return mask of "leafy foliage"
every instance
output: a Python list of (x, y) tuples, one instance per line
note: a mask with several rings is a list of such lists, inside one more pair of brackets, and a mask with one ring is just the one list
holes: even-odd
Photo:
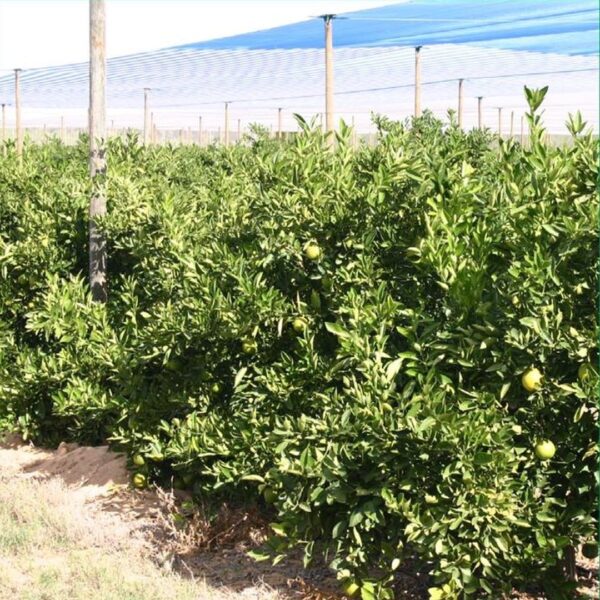
[[(272, 143), (257, 129), (247, 145), (230, 148), (140, 147), (135, 138), (109, 143), (109, 213), (102, 224), (109, 241), (110, 299), (106, 307), (92, 303), (85, 280), (88, 183), (85, 138), (75, 149), (52, 143), (27, 147), (22, 165), (10, 150), (0, 163), (0, 424), (47, 442), (68, 438), (97, 442), (106, 439), (146, 459), (143, 472), (160, 481), (173, 477), (196, 492), (264, 497), (274, 510), (273, 537), (256, 557), (282, 560), (291, 546), (303, 546), (306, 563), (324, 553), (342, 580), (359, 583), (363, 599), (386, 597), (393, 573), (407, 557), (419, 556), (432, 576), (431, 598), (499, 593), (532, 578), (545, 581), (553, 598), (571, 597), (556, 567), (567, 546), (592, 537), (596, 526), (596, 368), (579, 366), (596, 363), (597, 145), (578, 114), (569, 120), (573, 143), (561, 148), (546, 146), (538, 110), (545, 90), (529, 90), (531, 147), (442, 123), (428, 114), (405, 125), (378, 118), (379, 145), (353, 149), (351, 131), (342, 124), (334, 153), (327, 149), (323, 135), (301, 119), (302, 133), (285, 143)], [(543, 386), (530, 394), (521, 387), (521, 374), (533, 366), (543, 372)], [(541, 439), (553, 440), (558, 452), (550, 462), (537, 460), (533, 447)]]

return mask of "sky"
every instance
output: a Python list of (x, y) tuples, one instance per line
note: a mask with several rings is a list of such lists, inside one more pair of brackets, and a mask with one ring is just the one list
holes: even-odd
[[(211, 39), (274, 27), (307, 19), (311, 16), (327, 13), (338, 13), (398, 3), (406, 0), (138, 0), (106, 0), (107, 22), (107, 55), (111, 57)], [(0, 0), (0, 70), (51, 66), (88, 60), (88, 0)]]

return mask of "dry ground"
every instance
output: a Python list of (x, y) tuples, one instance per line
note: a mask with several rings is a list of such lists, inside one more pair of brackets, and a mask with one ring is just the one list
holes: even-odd
[[(208, 528), (199, 512), (192, 517), (193, 528), (179, 529), (171, 516), (186, 498), (184, 493), (169, 494), (158, 490), (130, 491), (125, 459), (103, 447), (94, 448), (63, 444), (55, 451), (34, 448), (13, 437), (0, 445), (0, 600), (292, 600), (333, 600), (338, 597), (336, 582), (323, 566), (304, 572), (300, 560), (292, 559), (276, 567), (247, 558), (246, 551), (264, 536), (268, 524), (258, 512), (224, 508), (215, 523)], [(399, 576), (396, 597), (403, 600), (422, 600), (427, 598), (427, 578), (407, 567)], [(598, 563), (581, 564), (582, 588), (590, 598), (598, 596), (597, 582), (592, 574)], [(520, 600), (534, 600), (534, 595), (514, 594)]]

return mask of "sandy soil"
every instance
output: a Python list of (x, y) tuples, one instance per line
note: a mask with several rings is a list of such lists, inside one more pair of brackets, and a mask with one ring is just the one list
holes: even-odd
[[(181, 530), (169, 517), (188, 496), (182, 492), (171, 494), (156, 490), (130, 490), (125, 457), (111, 452), (106, 446), (86, 447), (62, 443), (55, 451), (37, 448), (24, 443), (16, 436), (8, 436), (0, 445), (0, 478), (31, 479), (39, 482), (60, 480), (66, 487), (73, 510), (102, 522), (104, 533), (113, 537), (109, 544), (138, 544), (162, 567), (194, 579), (200, 579), (212, 588), (220, 590), (229, 598), (325, 600), (339, 598), (337, 582), (323, 565), (304, 571), (299, 557), (294, 557), (275, 567), (267, 563), (257, 563), (246, 555), (247, 550), (264, 536), (268, 523), (257, 513), (243, 512), (225, 507), (216, 529), (207, 529), (194, 517), (196, 528)], [(427, 599), (428, 578), (407, 566), (398, 576), (396, 595), (397, 599)], [(580, 556), (579, 573), (586, 598), (597, 597), (597, 561), (587, 561)], [(515, 594), (511, 598), (534, 600), (535, 595)]]

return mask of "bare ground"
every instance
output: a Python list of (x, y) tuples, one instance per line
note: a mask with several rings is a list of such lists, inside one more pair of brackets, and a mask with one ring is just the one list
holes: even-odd
[[(131, 491), (124, 457), (109, 451), (107, 447), (79, 447), (75, 444), (62, 444), (54, 451), (35, 448), (12, 435), (0, 445), (0, 600), (16, 598), (24, 600), (92, 599), (113, 600), (176, 600), (208, 599), (213, 600), (334, 600), (340, 597), (337, 582), (323, 565), (305, 571), (298, 556), (274, 567), (267, 563), (258, 563), (247, 556), (247, 550), (264, 538), (268, 522), (257, 512), (224, 507), (215, 522), (207, 526), (200, 511), (193, 514), (183, 529), (171, 516), (181, 510), (181, 502), (189, 498), (185, 493), (156, 490)], [(419, 600), (427, 598), (428, 577), (407, 564), (397, 577), (396, 596), (399, 600)], [(582, 598), (598, 597), (597, 562), (578, 558)], [(536, 600), (541, 595), (516, 593), (511, 598), (522, 600)]]

